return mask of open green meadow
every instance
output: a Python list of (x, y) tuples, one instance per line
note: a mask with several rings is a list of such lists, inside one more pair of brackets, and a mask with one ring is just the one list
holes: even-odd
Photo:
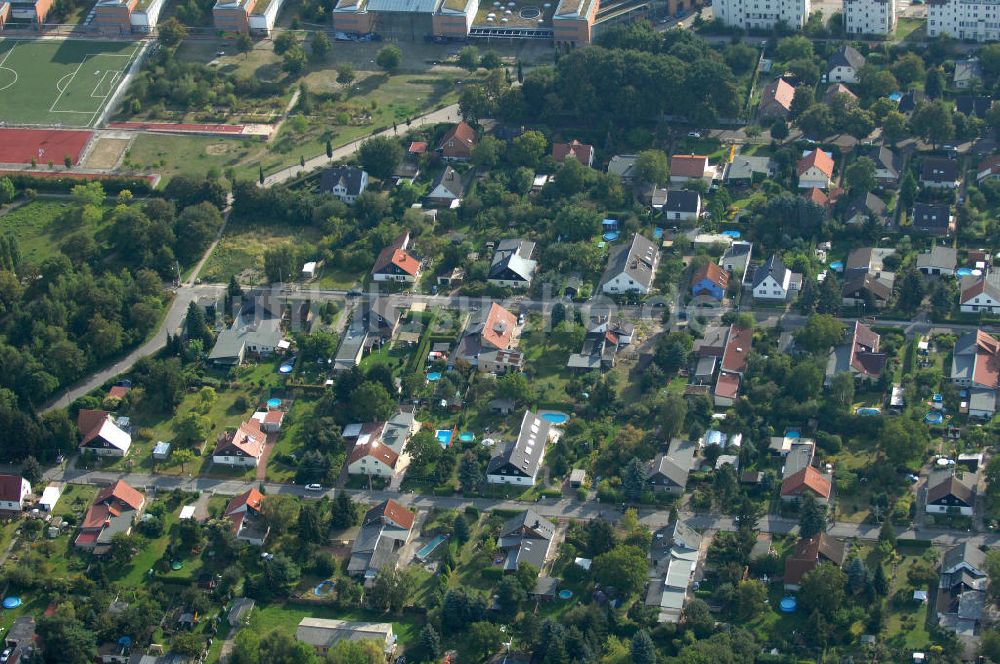
[(92, 125), (121, 82), (129, 65), (140, 50), (139, 44), (74, 40), (18, 40), (0, 38), (0, 121), (16, 124), (37, 124), (87, 127)]

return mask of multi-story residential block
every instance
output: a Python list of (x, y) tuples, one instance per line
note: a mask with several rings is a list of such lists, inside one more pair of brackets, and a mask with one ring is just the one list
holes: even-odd
[(928, 7), (927, 34), (930, 38), (946, 34), (958, 39), (982, 42), (1000, 40), (1000, 5), (992, 0), (929, 0)]
[(844, 12), (845, 30), (847, 34), (868, 35), (892, 35), (895, 29), (896, 21), (896, 0), (844, 0)]
[(715, 17), (728, 26), (736, 26), (752, 30), (770, 30), (779, 24), (784, 24), (793, 29), (801, 29), (808, 18), (810, 11), (810, 0), (719, 0), (714, 5)]

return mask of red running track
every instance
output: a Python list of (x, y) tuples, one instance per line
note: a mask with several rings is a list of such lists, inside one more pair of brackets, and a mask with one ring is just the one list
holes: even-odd
[(92, 136), (93, 132), (49, 129), (26, 129), (0, 128), (0, 163), (31, 163), (32, 159), (41, 165), (50, 161), (62, 165), (67, 154), (71, 157), (74, 165), (78, 163), (82, 151)]
[(208, 133), (239, 134), (244, 130), (245, 125), (207, 124), (165, 123), (139, 122), (110, 122), (108, 128), (177, 132)]

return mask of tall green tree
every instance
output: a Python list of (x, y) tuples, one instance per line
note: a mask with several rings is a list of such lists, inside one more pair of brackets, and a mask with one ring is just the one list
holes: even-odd
[(801, 502), (799, 523), (800, 527), (800, 537), (807, 539), (826, 531), (826, 508), (815, 500), (810, 492), (806, 492)]

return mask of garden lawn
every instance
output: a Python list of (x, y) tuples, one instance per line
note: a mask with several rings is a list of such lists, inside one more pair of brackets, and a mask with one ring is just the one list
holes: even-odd
[(298, 250), (308, 247), (310, 243), (319, 239), (319, 233), (316, 229), (268, 224), (264, 226), (255, 226), (241, 225), (228, 228), (225, 234), (206, 263), (201, 273), (201, 279), (207, 282), (228, 282), (233, 275), (241, 275), (257, 283), (263, 282), (264, 254), (267, 249), (285, 243), (294, 244)]
[[(886, 624), (887, 633), (890, 640), (902, 638), (906, 651), (923, 650), (932, 642), (927, 627), (928, 603), (919, 604), (911, 598), (913, 590), (906, 581), (907, 572), (912, 565), (920, 559), (920, 555), (904, 555), (896, 570), (891, 589)], [(892, 597), (894, 593), (898, 593), (898, 597)]]
[(8, 208), (7, 213), (0, 209), (0, 235), (12, 235), (17, 241), (23, 258), (31, 263), (38, 264), (59, 252), (58, 246), (67, 236), (80, 230), (95, 238), (109, 225), (102, 220), (93, 226), (59, 219), (69, 207), (69, 203), (55, 200), (35, 200), (18, 207)]
[(420, 629), (422, 625), (418, 617), (411, 614), (403, 616), (390, 616), (375, 612), (356, 610), (339, 610), (329, 606), (319, 605), (293, 605), (286, 603), (275, 603), (263, 606), (258, 605), (253, 614), (252, 623), (258, 625), (258, 630), (262, 633), (277, 631), (293, 636), (300, 621), (306, 617), (366, 621), (391, 622), (395, 634), (404, 647), (412, 647), (416, 646)]

